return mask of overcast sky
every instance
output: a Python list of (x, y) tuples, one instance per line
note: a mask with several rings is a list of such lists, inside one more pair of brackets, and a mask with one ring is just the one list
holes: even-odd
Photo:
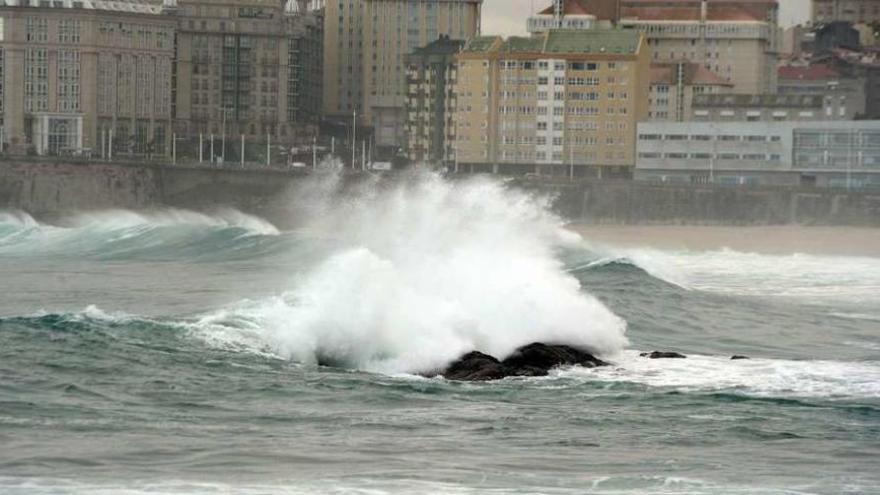
[[(482, 34), (501, 34), (505, 35), (518, 34), (525, 34), (526, 18), (533, 12), (549, 6), (553, 0), (484, 0), (482, 12)], [(780, 24), (784, 26), (793, 25), (805, 21), (809, 18), (810, 0), (779, 0), (780, 6)]]

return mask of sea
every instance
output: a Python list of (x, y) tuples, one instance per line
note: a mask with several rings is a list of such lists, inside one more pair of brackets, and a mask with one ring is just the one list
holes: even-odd
[[(43, 222), (20, 210), (4, 210), (0, 219), (0, 494), (861, 494), (880, 493), (880, 257), (613, 246), (573, 233), (550, 208), (553, 198), (531, 195), (492, 178), (452, 180), (427, 172), (411, 172), (396, 180), (370, 179), (352, 187), (333, 175), (310, 178), (290, 193), (293, 215), (284, 225), (228, 208), (200, 212), (176, 209), (72, 211)], [(502, 358), (518, 347), (535, 341), (580, 346), (612, 363), (600, 368), (562, 367), (547, 376), (458, 383), (437, 376), (446, 364), (467, 351), (478, 350)], [(648, 359), (638, 354), (655, 350), (681, 352), (686, 359)]]

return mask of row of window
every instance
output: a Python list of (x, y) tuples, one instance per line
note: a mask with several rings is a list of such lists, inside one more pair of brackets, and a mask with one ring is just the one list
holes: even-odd
[[(499, 114), (504, 115), (547, 115), (550, 113), (547, 106), (542, 106), (534, 107), (532, 106), (499, 106)], [(595, 107), (568, 106), (570, 107), (553, 107), (552, 115), (561, 116), (565, 114), (571, 115), (592, 116), (598, 116), (600, 113), (600, 109)], [(628, 115), (628, 107), (606, 107), (606, 115)], [(466, 106), (461, 109), (468, 112), (474, 108), (470, 106)], [(483, 110), (484, 113), (488, 111), (488, 107), (484, 105)]]
[(710, 159), (725, 160), (767, 161), (776, 162), (781, 161), (782, 157), (780, 154), (746, 153), (748, 154), (728, 153), (719, 153), (715, 154), (709, 153), (693, 153), (673, 152), (669, 153), (649, 152), (639, 152), (638, 157), (644, 159), (661, 159), (659, 158), (671, 159), (712, 160)]
[(726, 142), (768, 142), (777, 142), (781, 141), (781, 136), (775, 135), (701, 135), (675, 134), (653, 134), (645, 133), (638, 136), (639, 140), (649, 141), (654, 140), (679, 141), (685, 141), (689, 140), (696, 141), (710, 141), (714, 140)]
[[(567, 69), (573, 71), (596, 71), (606, 67), (609, 70), (626, 70), (628, 66), (627, 62), (608, 62), (604, 64), (596, 62), (583, 62), (545, 61), (525, 61), (503, 60), (499, 62), (500, 68), (504, 70), (544, 70), (564, 71)], [(467, 62), (459, 62), (463, 67)]]

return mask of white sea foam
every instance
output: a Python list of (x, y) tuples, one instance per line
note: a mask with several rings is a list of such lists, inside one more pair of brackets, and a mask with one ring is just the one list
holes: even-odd
[(880, 258), (809, 255), (805, 254), (777, 255), (746, 253), (728, 250), (702, 252), (684, 251), (664, 251), (649, 249), (628, 249), (618, 253), (656, 277), (685, 288), (722, 293), (753, 296), (779, 296), (814, 300), (818, 302), (827, 299), (844, 299), (850, 303), (869, 302), (880, 302)]
[(612, 358), (614, 366), (592, 369), (572, 368), (559, 371), (556, 376), (582, 377), (591, 380), (637, 383), (655, 387), (666, 387), (687, 392), (732, 392), (755, 396), (773, 397), (880, 398), (880, 362), (849, 362), (822, 360), (796, 360), (762, 359), (731, 360), (725, 356), (690, 355), (685, 359), (651, 359), (640, 357), (638, 351), (627, 350)]
[[(274, 494), (293, 495), (337, 494), (356, 495), (387, 495), (425, 493), (448, 495), (492, 494), (497, 495), (567, 495), (574, 494), (619, 495), (805, 495), (815, 493), (809, 486), (781, 488), (726, 484), (675, 476), (602, 476), (584, 479), (585, 485), (577, 488), (555, 487), (520, 487), (492, 486), (481, 483), (476, 486), (445, 482), (407, 479), (352, 479), (298, 480), (288, 483), (237, 485), (215, 482), (181, 481), (114, 483), (101, 483), (67, 480), (0, 477), (0, 491), (9, 495), (41, 495), (45, 494), (64, 495), (92, 494), (137, 495), (229, 494), (256, 495)], [(861, 486), (846, 493), (864, 493)]]
[(393, 186), (368, 184), (356, 192), (346, 191), (346, 201), (340, 203), (331, 193), (319, 209), (325, 213), (304, 231), (334, 238), (340, 249), (294, 284), (289, 293), (268, 300), (244, 303), (221, 314), (207, 316), (201, 333), (215, 340), (217, 335), (248, 335), (259, 332), (263, 342), (280, 355), (305, 363), (324, 361), (350, 367), (391, 373), (425, 371), (439, 368), (462, 353), (476, 349), (501, 357), (532, 341), (559, 342), (583, 346), (600, 353), (617, 352), (625, 343), (625, 323), (581, 288), (578, 280), (565, 272), (553, 249), (576, 240), (546, 208), (546, 202), (506, 189), (497, 182), (478, 178), (452, 183), (426, 172), (415, 172)]
[(258, 235), (278, 235), (279, 231), (270, 223), (258, 217), (246, 214), (234, 209), (228, 208), (220, 209), (211, 213), (204, 213), (187, 210), (167, 208), (157, 210), (142, 212), (127, 210), (109, 210), (81, 213), (74, 216), (68, 222), (76, 228), (93, 228), (107, 231), (137, 228), (146, 229), (158, 227), (185, 226), (198, 226), (228, 228), (237, 227)]
[(18, 228), (34, 228), (39, 226), (38, 222), (29, 214), (23, 211), (17, 210), (0, 210), (0, 225), (7, 225)]

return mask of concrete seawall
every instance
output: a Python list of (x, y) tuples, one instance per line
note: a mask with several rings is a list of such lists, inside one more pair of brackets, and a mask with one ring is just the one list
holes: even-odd
[[(0, 208), (22, 209), (38, 217), (50, 217), (78, 210), (117, 208), (135, 209), (164, 206), (201, 209), (225, 205), (263, 216), (283, 226), (291, 217), (291, 195), (295, 185), (302, 182), (306, 174), (277, 170), (245, 170), (206, 168), (162, 167), (151, 165), (28, 161), (0, 162)], [(770, 225), (800, 224), (819, 225), (880, 226), (880, 191), (860, 192), (827, 189), (739, 188), (684, 184), (679, 185), (655, 184), (627, 181), (594, 181), (572, 182), (520, 179), (511, 182), (516, 187), (557, 195), (556, 208), (563, 216), (585, 223), (610, 224)]]
[(880, 191), (862, 192), (828, 189), (732, 187), (684, 184), (676, 185), (626, 181), (591, 181), (575, 183), (553, 183), (522, 180), (514, 183), (523, 188), (556, 193), (558, 197), (555, 203), (557, 210), (568, 218), (585, 223), (606, 224), (747, 225), (825, 225), (880, 226)]

